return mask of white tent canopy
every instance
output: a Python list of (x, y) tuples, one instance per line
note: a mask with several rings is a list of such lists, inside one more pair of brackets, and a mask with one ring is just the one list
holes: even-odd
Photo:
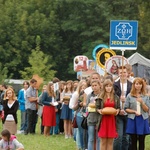
[(146, 58), (137, 52), (135, 53), (128, 58), (129, 63), (130, 65), (139, 64), (146, 66), (150, 66), (150, 60)]
[(135, 53), (128, 58), (129, 64), (132, 65), (132, 70), (134, 74), (135, 77), (144, 77), (148, 82), (150, 85), (150, 60), (146, 58), (140, 54), (136, 52), (137, 53)]

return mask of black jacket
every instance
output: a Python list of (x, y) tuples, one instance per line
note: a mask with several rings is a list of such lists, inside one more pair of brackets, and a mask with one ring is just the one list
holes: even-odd
[[(114, 82), (114, 89), (115, 93), (119, 98), (121, 96), (122, 90), (121, 92), (120, 80), (116, 81), (118, 82)], [(131, 82), (127, 80), (127, 89), (126, 96), (129, 94), (132, 86), (132, 82)]]
[(8, 114), (12, 114), (17, 125), (18, 120), (17, 122), (17, 112), (19, 105), (18, 101), (16, 99), (15, 101), (11, 108), (9, 108), (7, 104), (8, 104), (8, 100), (4, 100), (3, 103), (4, 117), (5, 118), (1, 121), (4, 123)]

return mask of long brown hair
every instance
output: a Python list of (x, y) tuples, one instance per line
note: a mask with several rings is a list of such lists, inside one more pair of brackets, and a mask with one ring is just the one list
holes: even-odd
[(114, 93), (113, 82), (109, 79), (105, 79), (104, 83), (103, 84), (103, 88), (100, 95), (100, 98), (103, 99), (104, 103), (106, 101), (108, 97), (107, 98), (106, 89), (105, 87), (108, 85), (111, 85), (112, 87), (112, 89), (110, 93), (110, 100), (113, 101), (114, 101)]
[(54, 89), (52, 87), (53, 83), (51, 82), (49, 82), (47, 86), (47, 91), (48, 95), (55, 98), (55, 96)]
[(68, 80), (66, 83), (66, 86), (65, 93), (69, 92), (68, 91), (67, 84), (71, 84), (71, 86), (70, 91), (73, 92), (73, 81), (72, 80)]
[(136, 98), (136, 94), (135, 83), (138, 82), (140, 84), (142, 84), (141, 93), (141, 94), (146, 95), (146, 86), (142, 78), (136, 77), (138, 78), (135, 78), (132, 84), (132, 87), (130, 92), (131, 96), (135, 96)]

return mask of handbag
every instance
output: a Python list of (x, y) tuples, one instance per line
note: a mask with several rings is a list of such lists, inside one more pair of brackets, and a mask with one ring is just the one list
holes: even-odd
[(83, 116), (83, 121), (82, 119), (81, 126), (82, 128), (87, 130), (88, 128), (87, 121), (87, 117), (89, 116)]
[(78, 128), (77, 122), (76, 119), (76, 115), (75, 115), (72, 122), (72, 127), (74, 128)]

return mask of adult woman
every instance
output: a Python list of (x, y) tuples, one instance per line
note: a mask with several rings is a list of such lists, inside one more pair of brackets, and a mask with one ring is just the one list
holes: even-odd
[(128, 118), (126, 132), (128, 134), (130, 134), (132, 141), (132, 150), (137, 150), (137, 140), (139, 140), (139, 150), (144, 150), (145, 146), (145, 136), (148, 134), (150, 134), (150, 131), (148, 123), (148, 112), (150, 107), (150, 103), (149, 98), (146, 94), (145, 88), (146, 88), (142, 78), (135, 78), (132, 85), (131, 91), (128, 95), (126, 99), (124, 108), (125, 110), (128, 114)]
[[(116, 136), (117, 138), (116, 126), (115, 115), (117, 115), (119, 112), (120, 106), (120, 102), (119, 98), (115, 95), (114, 94), (113, 84), (111, 80), (106, 78), (103, 84), (103, 90), (101, 92), (100, 99), (99, 97), (96, 101), (97, 110), (100, 115), (101, 119), (102, 120), (99, 120), (100, 123), (98, 127), (98, 135), (100, 138), (100, 149), (105, 150), (113, 150), (113, 140)], [(103, 108), (105, 108), (106, 107), (111, 107), (116, 109), (116, 110), (115, 114), (113, 114), (108, 115), (103, 114)]]
[(53, 104), (55, 96), (53, 87), (53, 83), (51, 82), (49, 83), (48, 83), (47, 87), (46, 92), (43, 92), (41, 100), (42, 100), (42, 104), (44, 105), (43, 109), (43, 113), (42, 118), (43, 116), (42, 124), (44, 127), (44, 134), (45, 136), (49, 136), (50, 134), (50, 129), (52, 126), (56, 126), (56, 119), (55, 106)]
[(10, 134), (10, 132), (6, 129), (1, 132), (2, 138), (0, 141), (0, 149), (5, 150), (24, 150), (24, 146), (17, 140), (15, 136)]
[(17, 128), (17, 112), (19, 105), (19, 104), (16, 97), (13, 89), (12, 88), (8, 88), (5, 93), (4, 96), (4, 100), (3, 104), (4, 110), (4, 114), (3, 125), (4, 123), (3, 127), (4, 129), (8, 129), (9, 130), (11, 134), (16, 134)]

